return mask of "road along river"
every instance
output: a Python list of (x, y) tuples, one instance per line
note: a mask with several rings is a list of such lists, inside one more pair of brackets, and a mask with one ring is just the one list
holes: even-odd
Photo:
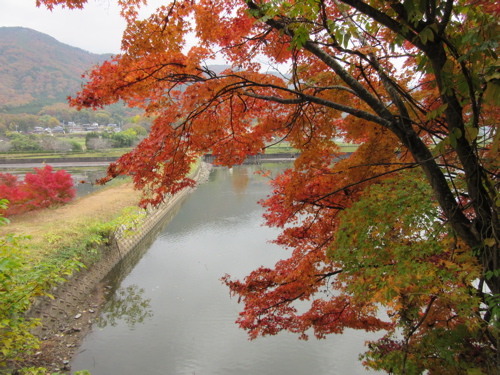
[(109, 291), (108, 300), (97, 323), (84, 341), (72, 365), (72, 371), (87, 369), (94, 375), (121, 375), (125, 374), (168, 375), (198, 374), (215, 375), (343, 374), (368, 374), (358, 361), (358, 355), (364, 351), (364, 341), (378, 337), (361, 331), (347, 331), (342, 335), (328, 337), (324, 340), (299, 341), (296, 335), (283, 333), (276, 336), (249, 341), (245, 332), (233, 324), (242, 308), (219, 280), (226, 272), (237, 278), (241, 278), (260, 266), (271, 266), (282, 257), (288, 256), (288, 252), (268, 242), (276, 237), (279, 231), (262, 226), (262, 209), (256, 202), (271, 192), (266, 179), (254, 173), (257, 169), (271, 170), (274, 175), (287, 164), (269, 163), (260, 165), (244, 165), (232, 169), (214, 168), (208, 181), (197, 188), (182, 204), (178, 212), (145, 247), (132, 252), (107, 278)]

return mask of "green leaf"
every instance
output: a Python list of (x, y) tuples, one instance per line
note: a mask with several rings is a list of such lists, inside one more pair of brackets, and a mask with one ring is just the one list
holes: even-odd
[(454, 128), (449, 134), (448, 138), (449, 138), (450, 145), (455, 149), (457, 148), (457, 139), (461, 137), (462, 135), (462, 133), (460, 129), (458, 128)]
[(486, 101), (497, 106), (500, 106), (500, 80), (496, 79), (495, 80), (489, 81), (487, 85), (486, 89), (484, 93), (484, 97)]
[(434, 152), (432, 152), (434, 156), (437, 156), (445, 153), (446, 147), (449, 143), (449, 138), (445, 138), (434, 146), (433, 151)]
[(496, 277), (500, 276), (500, 269), (495, 269), (497, 270), (488, 271), (485, 273), (486, 279), (491, 279), (492, 277)]
[(349, 41), (351, 37), (351, 34), (348, 30), (344, 35), (343, 44), (345, 49), (346, 47), (347, 49)]
[(445, 104), (432, 111), (427, 113), (426, 115), (426, 119), (429, 120), (433, 120), (437, 118), (442, 115), (442, 114), (448, 107), (448, 103), (445, 103)]
[(449, 74), (453, 73), (454, 64), (452, 60), (448, 59), (447, 59), (442, 68), (442, 72), (445, 73), (449, 73)]
[(476, 140), (479, 132), (479, 129), (475, 127), (466, 127), (465, 130), (465, 135), (466, 139), (470, 142), (472, 142)]
[(337, 30), (335, 34), (335, 36), (337, 41), (341, 46), (343, 43), (343, 37), (344, 37), (341, 31), (342, 30)]
[(433, 42), (435, 37), (433, 29), (429, 26), (427, 26), (419, 33), (419, 37), (423, 44), (426, 44), (428, 41)]
[(484, 240), (484, 243), (489, 247), (493, 247), (496, 243), (496, 242), (495, 238), (488, 238)]

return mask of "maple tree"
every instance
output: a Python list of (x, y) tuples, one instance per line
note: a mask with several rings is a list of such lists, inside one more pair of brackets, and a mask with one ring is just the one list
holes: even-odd
[[(364, 362), (371, 367), (397, 373), (485, 373), (499, 371), (498, 353), (500, 281), (498, 163), (500, 70), (498, 55), (500, 4), (493, 0), (418, 1), (338, 0), (230, 0), (172, 1), (160, 7), (148, 18), (140, 20), (138, 10), (143, 0), (121, 0), (122, 14), (128, 24), (122, 40), (122, 53), (88, 73), (89, 82), (71, 102), (73, 106), (98, 108), (122, 100), (156, 118), (149, 136), (134, 150), (110, 166), (108, 179), (124, 173), (133, 176), (136, 187), (147, 190), (143, 203), (160, 203), (164, 195), (194, 184), (186, 175), (193, 160), (210, 151), (223, 166), (241, 163), (246, 156), (265, 152), (267, 145), (286, 140), (301, 152), (293, 167), (272, 180), (274, 192), (265, 202), (267, 225), (284, 228), (276, 242), (292, 250), (290, 258), (279, 261), (274, 268), (260, 268), (241, 281), (225, 277), (224, 281), (245, 304), (238, 323), (254, 337), (290, 330), (306, 338), (311, 331), (320, 338), (348, 327), (369, 330), (386, 330), (386, 336), (370, 344)], [(360, 144), (356, 152), (341, 161), (336, 138)], [(82, 9), (87, 0), (37, 0), (49, 8), (59, 5)], [(206, 61), (222, 55), (231, 67), (221, 73), (211, 70)], [(278, 72), (285, 65), (286, 75)]]
[(0, 196), (10, 202), (6, 208), (0, 210), (0, 214), (7, 217), (39, 209), (46, 208), (56, 205), (61, 205), (71, 201), (74, 197), (76, 192), (74, 188), (73, 178), (70, 174), (63, 170), (54, 171), (50, 165), (45, 165), (45, 168), (34, 168), (34, 173), (27, 173), (23, 181), (19, 181), (17, 176), (7, 173), (0, 173)]

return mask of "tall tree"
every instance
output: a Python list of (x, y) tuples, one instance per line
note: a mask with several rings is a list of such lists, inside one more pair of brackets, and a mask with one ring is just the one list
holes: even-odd
[[(132, 174), (137, 187), (151, 189), (144, 202), (159, 203), (164, 195), (193, 184), (186, 176), (191, 162), (210, 150), (224, 166), (241, 163), (246, 156), (264, 152), (267, 144), (287, 140), (302, 152), (292, 169), (273, 179), (274, 193), (265, 203), (267, 224), (284, 228), (277, 242), (292, 249), (291, 258), (278, 262), (274, 269), (259, 268), (242, 281), (224, 279), (234, 293), (246, 304), (238, 322), (253, 337), (289, 330), (305, 337), (311, 328), (318, 338), (350, 327), (370, 330), (387, 329), (387, 336), (369, 346), (365, 364), (396, 373), (485, 373), (498, 371), (498, 323), (500, 288), (499, 160), (498, 156), (500, 71), (498, 53), (500, 4), (493, 0), (407, 0), (403, 1), (353, 0), (229, 0), (173, 1), (161, 7), (147, 19), (138, 19), (138, 9), (143, 0), (122, 0), (122, 14), (129, 23), (122, 40), (122, 54), (94, 69), (82, 91), (72, 101), (73, 106), (98, 108), (122, 99), (156, 117), (150, 136), (109, 168), (110, 178), (122, 174)], [(351, 157), (338, 161), (337, 137), (360, 144)], [(47, 6), (83, 7), (87, 0), (37, 0)], [(220, 73), (211, 70), (205, 62), (222, 55), (232, 67)], [(299, 314), (296, 301), (309, 301), (309, 308)], [(383, 305), (389, 314), (384, 320), (377, 309)], [(288, 70), (286, 76), (271, 72), (285, 66)], [(422, 174), (408, 172), (417, 167)]]

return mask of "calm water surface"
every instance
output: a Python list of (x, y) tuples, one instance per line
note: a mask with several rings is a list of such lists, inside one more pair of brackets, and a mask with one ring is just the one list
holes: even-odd
[(364, 349), (364, 341), (376, 336), (354, 330), (323, 340), (299, 341), (295, 335), (284, 333), (276, 336), (249, 341), (246, 333), (233, 324), (242, 308), (235, 298), (230, 298), (227, 288), (221, 284), (220, 279), (226, 272), (240, 279), (259, 266), (271, 266), (278, 260), (287, 255), (287, 251), (267, 242), (276, 237), (279, 231), (262, 226), (262, 208), (256, 203), (270, 192), (267, 180), (253, 173), (260, 168), (277, 170), (283, 165), (243, 166), (230, 170), (216, 167), (211, 173), (209, 182), (202, 185), (184, 201), (171, 221), (109, 276), (110, 298), (97, 324), (85, 340), (72, 366), (73, 371), (87, 369), (94, 375), (157, 374), (255, 375), (260, 374), (367, 374), (356, 358)]

